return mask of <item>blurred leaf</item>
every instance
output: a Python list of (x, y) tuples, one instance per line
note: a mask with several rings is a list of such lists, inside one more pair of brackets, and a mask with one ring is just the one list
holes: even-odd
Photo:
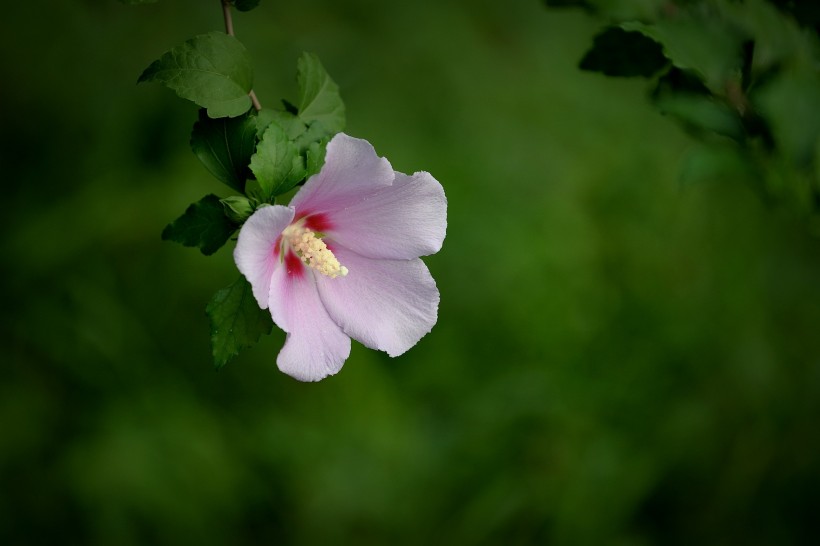
[(233, 3), (237, 10), (245, 12), (249, 11), (255, 8), (260, 4), (260, 0), (233, 0)]
[(121, 3), (132, 5), (137, 5), (151, 3), (155, 3), (159, 0), (120, 0)]
[(207, 116), (203, 108), (199, 112), (199, 119), (194, 125), (190, 142), (192, 150), (208, 171), (225, 184), (238, 191), (243, 193), (245, 181), (249, 174), (248, 166), (256, 144), (256, 118), (252, 113), (234, 118), (221, 118), (213, 119)]
[(300, 96), (298, 110), (299, 117), (306, 123), (319, 120), (332, 135), (344, 130), (345, 120), (345, 108), (339, 93), (338, 86), (327, 73), (316, 55), (308, 53), (304, 53), (297, 62), (297, 79), (300, 90)]
[(243, 223), (254, 211), (254, 206), (247, 197), (241, 196), (229, 196), (229, 197), (221, 199), (226, 216), (238, 224)]
[(686, 128), (697, 132), (704, 131), (711, 132), (730, 137), (738, 141), (742, 141), (744, 134), (743, 127), (737, 114), (724, 104), (713, 98), (690, 94), (669, 94), (660, 95), (656, 100), (657, 107), (664, 113), (673, 116), (683, 123)]
[(742, 61), (741, 51), (742, 37), (721, 19), (705, 17), (694, 18), (690, 17), (663, 20), (651, 25), (638, 22), (623, 23), (621, 27), (626, 30), (639, 32), (661, 44), (665, 56), (678, 68), (695, 72), (703, 79), (704, 83), (713, 93), (722, 94), (728, 81), (738, 76)]
[(183, 215), (167, 226), (162, 233), (162, 240), (169, 240), (181, 243), (185, 246), (198, 246), (204, 255), (211, 255), (224, 245), (237, 227), (226, 217), (222, 203), (217, 196), (210, 194), (188, 207)]
[(789, 159), (804, 168), (809, 167), (820, 136), (820, 76), (814, 68), (809, 66), (801, 66), (785, 72), (762, 88), (754, 95), (753, 100), (771, 126), (777, 148)]
[(192, 101), (208, 110), (208, 116), (213, 118), (238, 116), (246, 112), (252, 105), (248, 94), (252, 87), (253, 71), (249, 55), (245, 48), (236, 38), (220, 32), (211, 32), (193, 38), (167, 52), (149, 66), (139, 78), (137, 82), (159, 81), (174, 91), (181, 97)]
[(212, 356), (217, 369), (222, 367), (243, 349), (251, 346), (258, 341), (259, 337), (270, 333), (273, 323), (269, 312), (260, 308), (245, 277), (241, 276), (233, 284), (215, 293), (206, 308), (206, 313), (210, 320)]
[(296, 146), (288, 137), (280, 126), (275, 123), (270, 123), (257, 146), (256, 152), (251, 159), (250, 166), (267, 199), (284, 193), (292, 188), (304, 178), (305, 170), (304, 160)]
[(583, 8), (590, 8), (591, 6), (584, 0), (544, 0), (545, 6), (552, 8), (578, 7)]
[(595, 37), (593, 45), (580, 62), (579, 67), (583, 70), (600, 72), (608, 76), (619, 76), (624, 77), (643, 76), (647, 77), (653, 75), (668, 63), (659, 44), (653, 40), (638, 32), (629, 32), (617, 27), (609, 27)]

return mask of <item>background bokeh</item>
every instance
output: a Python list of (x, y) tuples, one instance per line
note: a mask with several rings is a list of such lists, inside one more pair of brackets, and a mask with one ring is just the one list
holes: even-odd
[(301, 384), (277, 371), (274, 359), (284, 338), (278, 330), (217, 373), (211, 366), (205, 303), (237, 276), (229, 245), (211, 258), (158, 238), (163, 226), (206, 193), (229, 194), (191, 155), (187, 142), (197, 109), (158, 85), (134, 85), (142, 69), (174, 44), (223, 25), (217, 0), (167, 0), (134, 9), (111, 0), (11, 2), (0, 22), (0, 153), (2, 157), (2, 373), (0, 377), (0, 544), (618, 544), (814, 544), (820, 485), (820, 241), (807, 221), (760, 198), (740, 175), (683, 185), (678, 177), (695, 143), (645, 100), (646, 82), (608, 79), (576, 68), (601, 23), (579, 11), (549, 11), (537, 0), (374, 2), (359, 0), (262, 1), (260, 9), (235, 16), (236, 31), (256, 62), (256, 93), (264, 105), (295, 95), (295, 61), (304, 49), (317, 53), (340, 87), (348, 109), (348, 133), (367, 139), (401, 171), (428, 170), (442, 182), (449, 200), (449, 231), (442, 253), (426, 259), (442, 293), (439, 323), (413, 350), (394, 360), (356, 344), (341, 374), (317, 384)]

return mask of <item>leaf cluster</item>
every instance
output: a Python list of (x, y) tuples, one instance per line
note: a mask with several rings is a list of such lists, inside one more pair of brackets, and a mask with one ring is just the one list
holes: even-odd
[[(579, 63), (579, 68), (612, 77), (642, 77), (650, 79), (649, 99), (663, 113), (676, 121), (702, 144), (706, 154), (714, 157), (715, 148), (737, 157), (742, 164), (752, 165), (751, 178), (763, 194), (796, 206), (798, 210), (812, 214), (820, 211), (820, 43), (818, 36), (820, 12), (817, 2), (750, 0), (742, 2), (722, 0), (544, 0), (547, 7), (578, 7), (609, 20)], [(713, 178), (718, 174), (709, 168), (684, 168), (686, 178)], [(715, 161), (703, 161), (695, 157), (694, 166), (715, 165)]]
[[(201, 107), (190, 137), (190, 148), (209, 173), (237, 193), (223, 198), (210, 194), (188, 207), (184, 214), (164, 228), (161, 238), (197, 248), (207, 256), (222, 247), (257, 208), (275, 203), (276, 199), (318, 172), (323, 164), (326, 145), (331, 137), (345, 128), (345, 110), (338, 87), (327, 73), (316, 55), (305, 53), (297, 60), (298, 101), (294, 104), (283, 100), (281, 109), (252, 109), (249, 94), (253, 86), (253, 69), (248, 52), (236, 38), (220, 32), (211, 32), (193, 38), (170, 50), (148, 66), (139, 78), (139, 82), (158, 82)], [(206, 310), (211, 322), (212, 351), (215, 365), (221, 367), (242, 349), (255, 343), (260, 335), (270, 332), (272, 323), (268, 312), (260, 309), (245, 278), (241, 276), (234, 284), (216, 293)], [(255, 8), (259, 0), (233, 0), (232, 5), (243, 12)]]

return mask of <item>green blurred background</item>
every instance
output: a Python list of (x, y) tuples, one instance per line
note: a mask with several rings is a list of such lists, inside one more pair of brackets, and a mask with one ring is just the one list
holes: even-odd
[(163, 226), (206, 193), (229, 194), (197, 161), (186, 145), (197, 109), (158, 85), (135, 86), (139, 72), (162, 53), (193, 35), (223, 27), (217, 0), (168, 0), (134, 9), (111, 0), (54, 0), (10, 3), (0, 24), (2, 171), (3, 372), (0, 381), (0, 544), (55, 544), (805, 544), (814, 543), (820, 484), (820, 242), (794, 214), (763, 202), (740, 176), (727, 175), (704, 184), (680, 184), (679, 173), (696, 144), (645, 100), (646, 83), (581, 72), (576, 66), (601, 23), (578, 11), (547, 11), (539, 1), (263, 1), (256, 11), (235, 16), (236, 31), (256, 62), (256, 92), (264, 106), (295, 95), (295, 62), (302, 50), (316, 52), (341, 88), (348, 112), (348, 133), (368, 140), (402, 172), (428, 170), (442, 182), (449, 200), (449, 229), (443, 252), (426, 260), (442, 293), (439, 323), (415, 348), (395, 360), (356, 344), (341, 374), (317, 384), (300, 384), (276, 370), (275, 359), (284, 337), (278, 330), (217, 373), (210, 362), (206, 301), (237, 277), (229, 245), (211, 258), (158, 238)]

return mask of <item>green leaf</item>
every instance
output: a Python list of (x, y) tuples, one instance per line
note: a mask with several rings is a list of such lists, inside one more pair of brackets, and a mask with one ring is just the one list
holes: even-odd
[(230, 187), (240, 192), (244, 191), (245, 181), (249, 175), (248, 166), (256, 144), (256, 118), (252, 113), (234, 118), (222, 118), (212, 119), (207, 116), (204, 109), (200, 109), (199, 119), (194, 125), (190, 141), (193, 152), (211, 174)]
[(227, 218), (222, 204), (217, 196), (210, 194), (188, 207), (183, 215), (167, 226), (162, 233), (162, 240), (170, 240), (183, 244), (184, 246), (199, 247), (202, 253), (206, 255), (211, 255), (224, 245), (236, 229), (236, 225)]
[(306, 171), (305, 178), (309, 178), (320, 171), (324, 163), (326, 151), (326, 147), (327, 141), (321, 142), (312, 142), (306, 151)]
[(307, 130), (307, 125), (295, 115), (289, 112), (267, 108), (263, 108), (257, 115), (257, 134), (260, 139), (271, 122), (278, 124), (285, 132), (290, 140), (294, 140)]
[(784, 72), (760, 89), (753, 97), (755, 103), (761, 113), (771, 126), (777, 148), (787, 158), (802, 168), (809, 168), (813, 160), (814, 153), (820, 137), (820, 75), (814, 67), (801, 65)]
[(157, 81), (166, 85), (181, 97), (192, 101), (208, 110), (208, 115), (213, 118), (224, 117), (236, 117), (246, 112), (252, 106), (248, 94), (252, 87), (253, 71), (249, 55), (244, 46), (232, 36), (219, 32), (211, 32), (207, 34), (197, 36), (168, 51), (150, 65), (141, 75), (137, 82)]
[(247, 197), (241, 196), (230, 196), (221, 200), (225, 213), (230, 219), (238, 224), (243, 223), (254, 211), (254, 206)]
[(296, 146), (288, 137), (280, 126), (275, 123), (270, 123), (257, 146), (256, 153), (251, 157), (250, 167), (261, 187), (267, 200), (288, 191), (304, 178), (305, 172), (304, 158), (300, 154)]
[(300, 96), (298, 108), (298, 115), (306, 124), (315, 121), (321, 122), (330, 134), (336, 134), (344, 129), (345, 121), (345, 108), (339, 93), (338, 86), (327, 73), (316, 55), (308, 53), (304, 53), (297, 63), (297, 79), (300, 90)]
[(260, 0), (233, 0), (233, 4), (236, 9), (240, 11), (246, 12), (251, 10), (258, 6)]
[(647, 77), (656, 73), (668, 63), (658, 43), (638, 32), (629, 32), (617, 27), (609, 27), (595, 37), (593, 45), (580, 62), (579, 67), (583, 70), (600, 72), (608, 76), (626, 77), (641, 76)]
[(742, 63), (742, 47), (743, 37), (724, 21), (719, 18), (681, 16), (675, 19), (664, 19), (653, 25), (649, 25), (638, 22), (630, 22), (620, 25), (625, 30), (639, 32), (661, 44), (665, 55), (676, 67), (697, 73), (709, 89), (716, 94), (723, 94), (729, 81), (738, 77)]
[(217, 292), (206, 307), (206, 313), (210, 319), (212, 353), (215, 367), (219, 369), (242, 350), (255, 344), (261, 335), (270, 333), (272, 328), (272, 320), (269, 312), (260, 308), (253, 295), (251, 286), (244, 277), (240, 276), (233, 284)]

